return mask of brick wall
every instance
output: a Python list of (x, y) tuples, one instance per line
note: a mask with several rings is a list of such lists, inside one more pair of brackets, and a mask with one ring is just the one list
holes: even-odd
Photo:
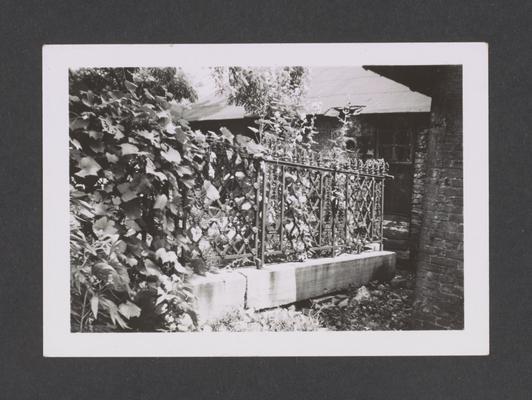
[(440, 67), (432, 95), (431, 122), (426, 141), (427, 148), (424, 193), (422, 203), (422, 219), (419, 236), (419, 246), (417, 250), (417, 273), (414, 324), (416, 329), (463, 329), (463, 195), (462, 140), (461, 67)]
[(423, 215), (423, 204), (424, 188), (427, 166), (426, 161), (428, 130), (424, 130), (417, 133), (416, 138), (414, 154), (412, 193), (412, 201), (410, 221), (410, 236), (409, 240), (410, 246), (410, 260), (415, 266), (419, 243), (419, 237)]

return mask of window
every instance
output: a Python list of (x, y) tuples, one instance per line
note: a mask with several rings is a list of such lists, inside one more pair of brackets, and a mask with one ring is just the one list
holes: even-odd
[(410, 129), (400, 129), (396, 130), (388, 129), (379, 129), (377, 132), (378, 152), (378, 156), (383, 158), (390, 163), (412, 163), (413, 159), (413, 131)]

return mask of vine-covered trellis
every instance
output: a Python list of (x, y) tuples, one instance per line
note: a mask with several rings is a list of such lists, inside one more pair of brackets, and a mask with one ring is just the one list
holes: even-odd
[(205, 193), (205, 187), (197, 188), (199, 205), (190, 204), (185, 207), (183, 227), (190, 241), (189, 251), (192, 257), (199, 256), (214, 265), (223, 265), (236, 260), (252, 260), (259, 267), (272, 260), (301, 260), (309, 257), (334, 256), (341, 252), (359, 253), (370, 243), (382, 244), (384, 187), (388, 166), (383, 160), (370, 159), (365, 161), (352, 157), (347, 157), (341, 162), (299, 145), (276, 142), (267, 144), (268, 152), (253, 155), (227, 143), (217, 141), (210, 144), (210, 155), (205, 166), (205, 176), (218, 192), (217, 199), (205, 207), (200, 193)]

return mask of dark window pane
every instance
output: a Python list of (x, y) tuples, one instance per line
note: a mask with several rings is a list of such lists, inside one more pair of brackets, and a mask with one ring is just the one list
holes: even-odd
[(388, 161), (394, 161), (392, 158), (392, 147), (388, 146), (383, 146), (382, 151), (382, 158), (383, 158)]
[(396, 144), (405, 145), (411, 144), (410, 143), (410, 132), (408, 131), (402, 130), (404, 131), (398, 131), (396, 134)]
[(410, 148), (406, 146), (396, 146), (395, 150), (396, 156), (396, 161), (401, 162), (405, 162), (410, 161)]
[(380, 140), (382, 144), (393, 144), (394, 142), (394, 136), (392, 131), (386, 130), (381, 130), (380, 135)]

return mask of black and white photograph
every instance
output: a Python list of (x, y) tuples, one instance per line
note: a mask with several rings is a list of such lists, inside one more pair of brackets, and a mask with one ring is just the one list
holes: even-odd
[(532, 381), (526, 378), (532, 367), (530, 302), (532, 227), (530, 172), (532, 136), (530, 50), (532, 2), (456, 2), (268, 1), (48, 2), (7, 0), (0, 15), (2, 33), (2, 194), (1, 355), (1, 399), (302, 399), (306, 400), (399, 399), (530, 399)]
[[(467, 293), (464, 275), (486, 274), (477, 286), (481, 300), (487, 293), (487, 265), (476, 265), (465, 257), (464, 166), (470, 156), (464, 152), (466, 137), (483, 145), (481, 124), (467, 133), (465, 119), (478, 117), (465, 104), (465, 64), (451, 54), (448, 62), (406, 61), (375, 63), (373, 59), (345, 62), (341, 58), (299, 63), (296, 55), (284, 61), (280, 54), (270, 63), (248, 56), (250, 48), (260, 53), (260, 46), (246, 45), (232, 64), (229, 54), (220, 61), (203, 50), (202, 63), (179, 62), (178, 57), (149, 65), (138, 48), (134, 53), (139, 61), (136, 65), (131, 58), (95, 65), (63, 62), (61, 88), (52, 96), (61, 96), (61, 122), (68, 111), (68, 139), (68, 167), (61, 172), (61, 194), (68, 184), (68, 197), (55, 206), (68, 205), (68, 252), (60, 257), (69, 265), (60, 281), (69, 287), (60, 289), (65, 315), (45, 313), (45, 318), (61, 320), (62, 333), (78, 342), (113, 339), (125, 343), (147, 333), (161, 340), (207, 340), (240, 340), (266, 334), (271, 344), (289, 334), (293, 343), (328, 337), (318, 351), (327, 353), (327, 342), (339, 334), (363, 334), (379, 347), (379, 335), (400, 335), (415, 348), (423, 334), (469, 335), (465, 327), (484, 333), (478, 337), (479, 349), (487, 349), (487, 302), (474, 317), (465, 313)], [(480, 108), (484, 102), (481, 89), (472, 94)], [(218, 350), (211, 355), (239, 355), (231, 351)], [(45, 80), (45, 130), (47, 114), (47, 88)], [(487, 124), (482, 108), (477, 120)], [(460, 345), (446, 351), (469, 351)], [(339, 344), (331, 354), (343, 354)], [(310, 55), (309, 49), (302, 46), (300, 53)], [(349, 336), (342, 336), (340, 342), (349, 343)], [(158, 53), (174, 54), (162, 47)], [(286, 49), (297, 55), (299, 47)], [(65, 52), (69, 47), (51, 46)], [(249, 347), (244, 354), (256, 354)]]

